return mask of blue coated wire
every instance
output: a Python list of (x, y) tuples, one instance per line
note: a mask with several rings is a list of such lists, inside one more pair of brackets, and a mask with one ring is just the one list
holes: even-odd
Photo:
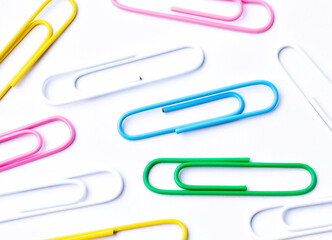
[[(127, 112), (121, 116), (118, 122), (118, 131), (121, 136), (129, 140), (138, 140), (174, 132), (181, 133), (217, 125), (255, 116), (267, 113), (273, 110), (276, 106), (278, 102), (279, 96), (277, 89), (271, 82), (263, 80), (257, 80), (255, 81), (245, 82), (226, 87), (216, 89), (171, 100), (166, 101), (135, 109)], [(150, 132), (134, 135), (130, 135), (124, 132), (123, 127), (123, 123), (126, 118), (132, 115), (158, 108), (162, 108), (162, 111), (165, 113), (199, 105), (205, 103), (229, 97), (232, 97), (238, 100), (239, 106), (237, 110), (232, 113), (225, 115), (209, 119), (191, 123), (167, 128)], [(274, 98), (270, 106), (265, 108), (249, 112), (243, 113), (245, 106), (243, 98), (237, 92), (228, 92), (236, 89), (253, 86), (256, 85), (264, 85), (270, 88), (274, 94)]]

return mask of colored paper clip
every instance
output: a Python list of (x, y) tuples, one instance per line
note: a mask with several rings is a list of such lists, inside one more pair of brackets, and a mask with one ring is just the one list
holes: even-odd
[(34, 20), (41, 12), (52, 0), (46, 0), (28, 20), (21, 28), (5, 47), (0, 53), (0, 64), (13, 50), (26, 36), (33, 28), (39, 25), (44, 25), (47, 29), (47, 35), (43, 42), (40, 46), (24, 65), (8, 83), (0, 92), (0, 101), (5, 94), (21, 80), (21, 79), (37, 61), (44, 53), (53, 43), (65, 30), (73, 20), (76, 16), (77, 8), (74, 0), (68, 0), (71, 4), (72, 8), (72, 12), (70, 17), (66, 21), (54, 34), (51, 26), (47, 21), (43, 20)]
[[(98, 65), (55, 75), (48, 78), (44, 81), (42, 89), (43, 95), (48, 104), (57, 105), (66, 104), (87, 99), (95, 98), (101, 96), (148, 83), (155, 81), (178, 76), (194, 71), (201, 67), (204, 61), (204, 53), (200, 47), (189, 45), (187, 46), (182, 46), (148, 54), (139, 55), (135, 55)], [(190, 66), (182, 69), (178, 69), (174, 72), (170, 71), (165, 75), (158, 76), (157, 78), (147, 78), (137, 77), (138, 80), (114, 87), (110, 89), (105, 88), (97, 91), (88, 93), (77, 88), (77, 83), (80, 78), (105, 70), (122, 66), (150, 59), (180, 51), (186, 49), (190, 49), (196, 55), (190, 60), (195, 59)], [(64, 85), (60, 89), (65, 89), (70, 91), (70, 98), (63, 100), (53, 100), (47, 97), (47, 91), (50, 84), (66, 77), (67, 77), (63, 83)], [(59, 96), (63, 96), (63, 92), (59, 92)]]
[[(166, 13), (153, 11), (129, 6), (119, 3), (119, 0), (111, 0), (112, 4), (119, 8), (123, 10), (141, 14), (175, 20), (197, 24), (218, 28), (241, 32), (250, 33), (259, 33), (267, 31), (272, 25), (274, 21), (274, 14), (272, 9), (266, 2), (259, 0), (230, 0), (235, 2), (239, 7), (239, 12), (234, 16), (229, 17), (217, 15), (199, 11), (176, 7), (172, 7), (169, 9), (173, 12), (184, 14), (182, 15)], [(227, 24), (219, 21), (234, 21), (243, 16), (243, 4), (254, 4), (259, 5), (263, 7), (267, 10), (269, 16), (269, 20), (263, 27), (255, 28), (250, 28), (239, 26)], [(229, 0), (222, 0), (225, 1), (231, 1)]]
[(114, 235), (116, 233), (122, 231), (129, 230), (146, 227), (154, 226), (158, 225), (173, 224), (177, 225), (181, 228), (182, 232), (181, 240), (186, 240), (187, 238), (187, 231), (186, 227), (181, 221), (174, 219), (165, 219), (163, 220), (158, 220), (139, 223), (122, 226), (105, 229), (94, 231), (83, 233), (77, 234), (61, 237), (52, 238), (46, 240), (86, 240), (100, 238)]
[[(255, 81), (252, 81), (221, 88), (176, 99), (154, 104), (129, 111), (121, 116), (118, 122), (118, 131), (121, 136), (129, 140), (137, 140), (156, 136), (169, 133), (176, 132), (177, 134), (208, 127), (230, 122), (238, 120), (263, 114), (272, 111), (277, 105), (279, 96), (277, 89), (272, 83), (262, 80)], [(231, 97), (237, 99), (239, 103), (239, 108), (234, 112), (227, 115), (205, 120), (155, 131), (136, 135), (129, 135), (123, 131), (123, 123), (126, 118), (132, 115), (154, 109), (162, 107), (162, 112), (166, 113), (168, 112), (175, 111), (195, 106), (213, 101)], [(245, 105), (243, 98), (238, 93), (229, 91), (241, 88), (254, 86), (257, 85), (264, 85), (270, 88), (274, 95), (273, 103), (267, 108), (244, 113)]]
[[(326, 204), (332, 204), (332, 197), (325, 197), (325, 198), (313, 200), (306, 200), (299, 203), (284, 205), (275, 206), (259, 210), (252, 215), (250, 219), (250, 226), (251, 232), (254, 238), (258, 239), (280, 240), (297, 238), (324, 233), (332, 231), (332, 222), (324, 224), (320, 224), (311, 226), (298, 226), (290, 225), (286, 220), (287, 215), (291, 210), (303, 208), (313, 207)], [(263, 212), (271, 210), (276, 210), (274, 209), (279, 209), (279, 213), (281, 222), (284, 228), (288, 232), (283, 235), (266, 237), (267, 236), (262, 236), (258, 235), (253, 226), (254, 218), (259, 214)]]
[(306, 94), (304, 90), (301, 88), (299, 84), (293, 77), (287, 69), (287, 68), (282, 62), (280, 58), (281, 54), (285, 49), (289, 49), (290, 48), (295, 50), (312, 65), (319, 73), (321, 77), (325, 80), (326, 88), (331, 90), (332, 92), (332, 83), (319, 67), (306, 52), (299, 47), (294, 45), (286, 45), (279, 50), (278, 55), (278, 60), (280, 64), (289, 77), (293, 82), (297, 88), (302, 94), (305, 98), (306, 100), (312, 107), (325, 123), (329, 128), (332, 132), (332, 119), (323, 108), (319, 102), (317, 100), (315, 96), (311, 96)]
[[(299, 163), (254, 163), (250, 162), (250, 158), (159, 158), (161, 159), (156, 159), (150, 162), (146, 167), (143, 174), (143, 180), (146, 187), (153, 192), (160, 194), (175, 195), (227, 195), (256, 196), (286, 196), (301, 195), (310, 192), (315, 187), (317, 180), (316, 174), (310, 166)], [(309, 172), (311, 176), (311, 183), (305, 188), (300, 190), (282, 191), (248, 191), (246, 185), (236, 186), (228, 186), (206, 185), (189, 185), (182, 183), (179, 177), (181, 170), (190, 167), (226, 167), (249, 168), (278, 168), (303, 169)], [(174, 175), (174, 180), (178, 187), (182, 188), (184, 190), (173, 190), (159, 189), (151, 185), (149, 181), (149, 172), (154, 166), (161, 163), (181, 163), (175, 170)]]
[[(35, 191), (42, 190), (49, 188), (60, 187), (66, 185), (72, 185), (77, 187), (78, 191), (73, 199), (68, 199), (65, 203), (52, 205), (29, 209), (26, 209), (19, 211), (11, 213), (2, 213), (0, 217), (0, 223), (1, 223), (42, 215), (57, 212), (91, 206), (109, 202), (115, 199), (122, 193), (123, 187), (123, 183), (122, 179), (120, 175), (117, 171), (113, 170), (99, 170), (97, 171), (89, 172), (84, 174), (53, 182), (40, 184), (26, 188), (14, 190), (7, 192), (0, 193), (0, 198), (11, 196), (18, 194), (27, 193)], [(81, 178), (88, 177), (93, 176), (91, 175), (106, 174), (104, 173), (112, 175), (112, 181), (108, 184), (115, 186), (114, 191), (102, 195), (99, 199), (93, 196), (91, 189)]]
[[(36, 137), (37, 141), (37, 146), (33, 149), (25, 153), (8, 159), (0, 162), (0, 172), (22, 165), (39, 159), (59, 152), (65, 149), (71, 145), (75, 138), (75, 130), (73, 126), (70, 121), (63, 117), (59, 116), (53, 116), (37, 122), (28, 125), (23, 127), (18, 128), (2, 134), (0, 134), (0, 144), (6, 142), (24, 135), (32, 135)], [(59, 121), (65, 123), (69, 130), (69, 137), (67, 141), (61, 145), (55, 148), (49, 150), (41, 151), (44, 144), (44, 141), (41, 136), (40, 133), (33, 129), (38, 127), (55, 121)]]

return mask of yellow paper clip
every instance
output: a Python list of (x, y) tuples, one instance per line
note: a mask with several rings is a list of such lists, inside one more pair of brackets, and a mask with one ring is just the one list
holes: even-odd
[(181, 221), (174, 219), (165, 219), (163, 220), (158, 220), (139, 223), (122, 226), (111, 228), (94, 231), (83, 233), (60, 237), (48, 239), (46, 240), (87, 240), (105, 237), (113, 235), (117, 232), (127, 230), (158, 225), (170, 224), (174, 224), (178, 225), (181, 229), (182, 231), (182, 235), (181, 240), (186, 240), (187, 238), (187, 231), (186, 227)]
[(68, 26), (72, 22), (76, 15), (77, 11), (77, 7), (74, 0), (68, 0), (72, 6), (72, 12), (70, 16), (66, 21), (54, 34), (51, 25), (47, 21), (43, 20), (34, 20), (40, 13), (52, 0), (46, 0), (28, 20), (21, 28), (5, 47), (0, 53), (0, 64), (12, 51), (26, 36), (32, 29), (38, 25), (44, 25), (47, 29), (47, 35), (41, 45), (10, 81), (8, 83), (0, 92), (0, 101), (5, 94), (21, 80), (21, 79), (52, 44), (62, 33)]

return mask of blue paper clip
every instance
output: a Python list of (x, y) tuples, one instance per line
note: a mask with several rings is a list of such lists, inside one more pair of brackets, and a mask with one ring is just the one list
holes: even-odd
[[(278, 102), (279, 96), (277, 89), (271, 82), (263, 80), (252, 81), (238, 84), (209, 91), (175, 99), (159, 103), (154, 104), (129, 111), (121, 116), (118, 122), (118, 131), (121, 136), (129, 140), (138, 140), (156, 136), (169, 133), (176, 132), (177, 134), (203, 128), (213, 126), (238, 120), (263, 114), (272, 111), (276, 106)], [(239, 103), (239, 108), (233, 113), (218, 117), (200, 121), (173, 127), (136, 135), (129, 135), (124, 132), (123, 127), (123, 123), (126, 118), (132, 115), (154, 109), (162, 107), (162, 111), (165, 113), (199, 105), (213, 101), (222, 99), (232, 97), (237, 99)], [(266, 108), (249, 112), (243, 113), (245, 106), (242, 96), (235, 92), (229, 92), (229, 91), (241, 88), (248, 87), (254, 85), (264, 85), (270, 88), (274, 94), (274, 98), (272, 104)]]

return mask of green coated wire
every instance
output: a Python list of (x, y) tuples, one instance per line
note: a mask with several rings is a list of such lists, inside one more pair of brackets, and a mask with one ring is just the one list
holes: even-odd
[[(151, 161), (146, 167), (143, 174), (143, 180), (146, 187), (153, 192), (161, 194), (176, 195), (230, 195), (253, 196), (292, 196), (305, 194), (313, 190), (317, 182), (317, 177), (315, 171), (308, 165), (300, 163), (254, 163), (250, 162), (250, 158), (160, 158)], [(188, 167), (231, 167), (254, 168), (280, 168), (299, 169), (303, 169), (309, 172), (311, 176), (311, 182), (306, 188), (298, 190), (278, 191), (248, 191), (246, 185), (232, 186), (200, 185), (189, 185), (182, 183), (179, 177), (181, 170)], [(174, 181), (182, 190), (173, 190), (159, 189), (151, 185), (149, 181), (149, 173), (153, 166), (162, 163), (181, 163), (175, 170), (174, 175)]]

